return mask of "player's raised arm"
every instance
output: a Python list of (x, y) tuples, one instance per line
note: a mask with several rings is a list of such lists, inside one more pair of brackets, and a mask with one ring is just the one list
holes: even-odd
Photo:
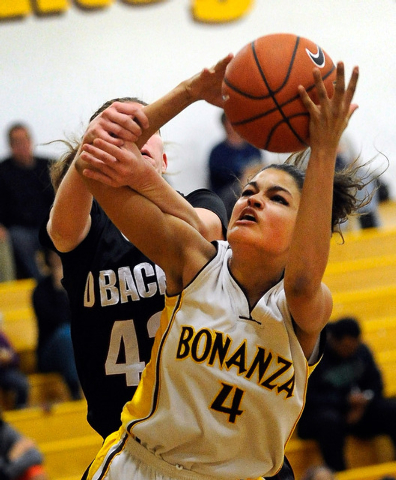
[(334, 179), (336, 154), (341, 135), (345, 129), (351, 116), (358, 106), (351, 104), (358, 79), (358, 69), (354, 68), (348, 87), (345, 89), (344, 72), (344, 65), (340, 62), (337, 66), (337, 77), (334, 96), (329, 100), (318, 70), (314, 70), (315, 87), (319, 96), (320, 104), (316, 106), (308, 96), (304, 88), (300, 88), (301, 97), (310, 114), (310, 134), (311, 150), (289, 256), (285, 271), (285, 290), (291, 313), (297, 325), (300, 341), (313, 344), (320, 331), (329, 319), (332, 307), (331, 295), (322, 281), (329, 255), (332, 220)]
[(223, 107), (223, 100), (221, 92), (222, 83), (226, 68), (234, 56), (229, 54), (218, 62), (212, 68), (204, 68), (201, 72), (182, 82), (172, 90), (156, 101), (145, 107), (144, 110), (149, 119), (150, 126), (143, 133), (137, 142), (138, 146), (142, 146), (149, 136), (160, 128), (187, 107), (197, 101), (202, 100), (219, 107)]

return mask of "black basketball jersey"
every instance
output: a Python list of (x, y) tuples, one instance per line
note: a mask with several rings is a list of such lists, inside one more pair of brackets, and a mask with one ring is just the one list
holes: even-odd
[[(91, 211), (92, 223), (88, 236), (73, 251), (66, 253), (58, 252), (62, 260), (64, 277), (62, 281), (69, 297), (72, 314), (71, 330), (77, 369), (82, 388), (88, 404), (88, 422), (103, 438), (118, 429), (121, 424), (120, 417), (123, 405), (131, 399), (139, 382), (141, 373), (149, 360), (154, 338), (164, 304), (165, 285), (165, 273), (128, 241), (109, 219), (95, 200)], [(227, 219), (224, 205), (218, 196), (205, 189), (198, 189), (185, 197), (192, 205), (210, 210), (218, 215), (225, 231)], [(54, 249), (44, 224), (40, 233), (41, 243), (45, 246)]]

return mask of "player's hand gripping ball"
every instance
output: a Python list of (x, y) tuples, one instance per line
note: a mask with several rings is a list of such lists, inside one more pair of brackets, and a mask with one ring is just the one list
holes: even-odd
[(333, 96), (336, 71), (334, 63), (325, 51), (315, 43), (305, 38), (292, 34), (281, 33), (260, 37), (244, 47), (233, 59), (227, 67), (222, 86), (225, 113), (235, 130), (250, 143), (259, 148), (278, 153), (289, 153), (302, 150), (309, 146), (309, 114), (302, 102), (297, 87), (302, 84), (314, 102), (319, 103), (312, 74), (314, 67), (319, 68), (329, 97)]

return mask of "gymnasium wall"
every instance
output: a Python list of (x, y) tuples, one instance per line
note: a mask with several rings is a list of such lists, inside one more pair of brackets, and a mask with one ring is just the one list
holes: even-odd
[[(348, 76), (355, 64), (360, 66), (361, 76), (355, 98), (360, 107), (351, 121), (348, 132), (356, 151), (361, 153), (363, 159), (369, 159), (381, 152), (389, 158), (390, 166), (383, 178), (390, 184), (392, 197), (396, 197), (396, 43), (395, 38), (396, 16), (396, 0), (148, 0), (82, 0), (78, 3), (66, 0), (0, 0), (0, 157), (7, 154), (7, 146), (4, 132), (10, 122), (24, 120), (32, 127), (37, 152), (49, 155), (58, 155), (64, 150), (60, 144), (43, 145), (49, 141), (81, 135), (91, 114), (106, 100), (120, 96), (133, 95), (151, 102), (205, 66), (210, 66), (229, 52), (237, 53), (240, 48), (258, 36), (280, 32), (291, 32), (307, 37), (322, 46), (335, 61), (344, 60)], [(219, 121), (220, 109), (199, 101), (163, 128), (163, 137), (168, 143), (170, 183), (185, 193), (205, 185), (207, 180), (206, 161), (210, 149), (223, 135)], [(374, 165), (384, 165), (384, 159), (379, 155)], [(13, 9), (20, 7), (19, 17), (11, 15)], [(208, 17), (211, 11), (218, 17), (212, 23)]]

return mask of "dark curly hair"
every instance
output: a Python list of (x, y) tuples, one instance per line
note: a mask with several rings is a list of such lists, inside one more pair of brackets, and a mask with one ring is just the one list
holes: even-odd
[[(335, 171), (334, 180), (332, 218), (331, 227), (332, 233), (339, 233), (342, 239), (341, 225), (347, 221), (349, 216), (354, 215), (359, 215), (358, 210), (365, 206), (370, 202), (375, 191), (361, 198), (355, 194), (359, 191), (363, 190), (369, 183), (374, 182), (380, 175), (373, 178), (368, 172), (367, 167), (371, 161), (361, 164), (358, 157), (355, 161), (345, 166), (343, 169)], [(283, 163), (278, 163), (267, 165), (260, 170), (261, 171), (271, 168), (281, 170), (287, 172), (295, 181), (300, 191), (302, 190), (305, 178), (305, 171), (309, 155), (309, 149), (292, 155)]]

